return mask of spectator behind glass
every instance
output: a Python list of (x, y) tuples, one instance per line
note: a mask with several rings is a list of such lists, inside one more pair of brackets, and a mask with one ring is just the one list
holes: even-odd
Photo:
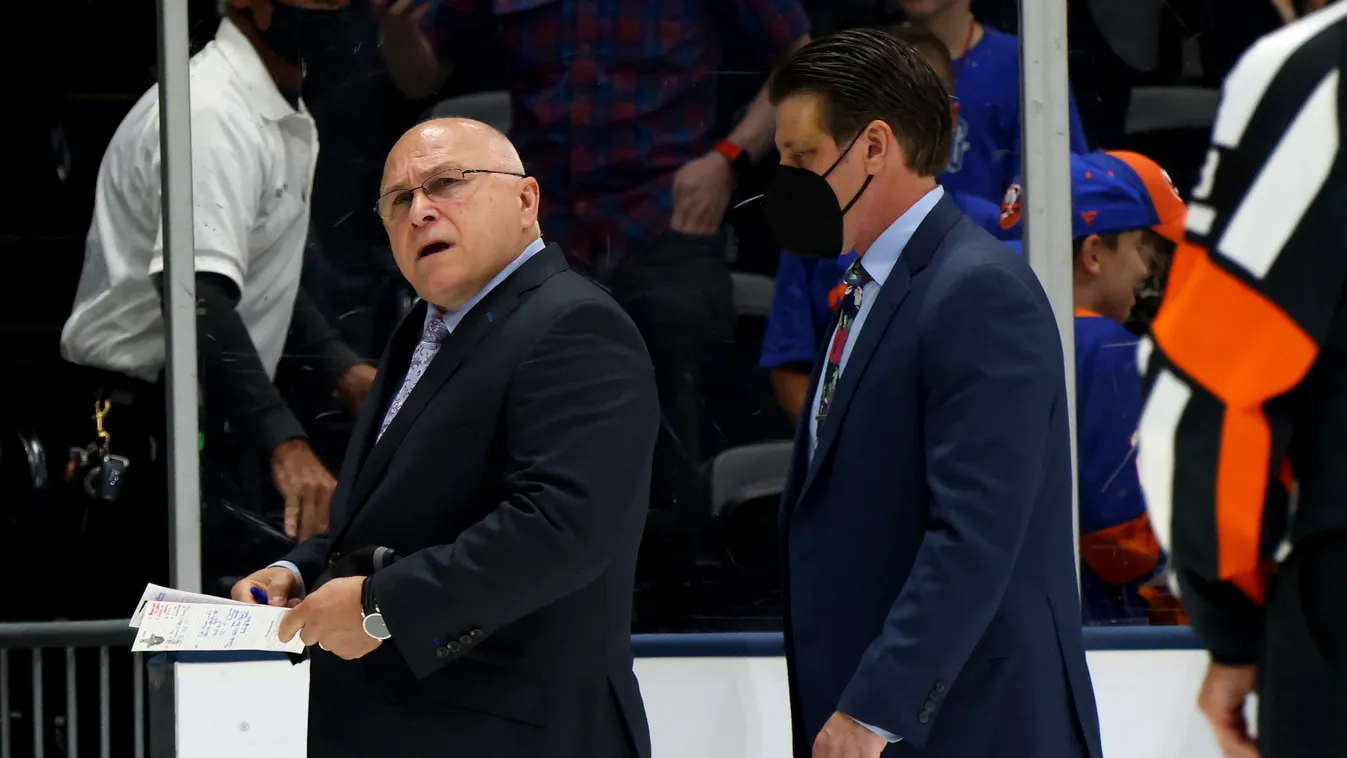
[[(314, 391), (339, 394), (354, 413), (373, 380), (374, 368), (361, 364), (309, 302), (299, 286), (318, 139), (299, 97), (305, 52), (331, 11), (345, 6), (347, 0), (234, 0), (220, 5), (224, 17), (213, 41), (192, 58), (190, 71), (197, 324), (203, 398), (203, 557), (206, 583), (284, 552), (285, 537), (303, 538), (325, 529), (334, 479), (309, 447), (305, 431), (271, 381), (284, 355), (295, 356), (316, 380)], [(91, 406), (107, 400), (106, 426), (113, 437), (113, 451), (131, 459), (117, 508), (98, 502), (89, 513), (109, 519), (100, 536), (116, 554), (138, 557), (98, 562), (102, 565), (128, 565), (128, 586), (105, 593), (123, 609), (146, 578), (165, 579), (166, 480), (160, 450), (165, 444), (163, 372), (166, 352), (160, 277), (165, 262), (161, 227), (158, 90), (151, 87), (125, 117), (103, 156), (76, 302), (62, 333), (62, 353), (72, 372), (70, 445), (85, 447), (95, 437)], [(223, 514), (224, 507), (253, 512), (238, 519)], [(71, 489), (83, 508), (88, 504), (76, 485)], [(83, 466), (73, 465), (67, 474), (77, 479)]]
[[(945, 44), (953, 61), (955, 83), (954, 93), (960, 106), (949, 162), (939, 182), (949, 190), (973, 194), (998, 203), (1006, 188), (1019, 173), (1021, 164), (1020, 59), (1017, 39), (976, 21), (970, 10), (971, 0), (902, 0), (902, 6), (912, 27), (933, 34)], [(1070, 135), (1072, 153), (1089, 151), (1073, 96), (1070, 100)]]
[[(772, 387), (778, 403), (794, 421), (805, 401), (811, 371), (819, 345), (829, 328), (844, 290), (843, 274), (855, 259), (855, 252), (849, 252), (837, 259), (802, 258), (783, 251), (778, 262), (772, 306), (768, 319), (759, 366), (769, 370)], [(930, 64), (948, 91), (954, 89), (954, 73), (948, 51), (935, 36), (907, 27), (898, 26), (886, 29), (916, 49)], [(1020, 228), (1003, 229), (1000, 224), (1000, 207), (985, 198), (949, 190), (950, 197), (963, 213), (984, 229), (1003, 239), (1018, 239)], [(951, 110), (954, 122), (958, 122), (959, 104), (957, 99), (951, 98)]]
[(372, 0), (383, 24), (383, 47), (393, 81), (411, 98), (432, 95), (447, 79), (457, 49), (488, 25), (498, 25), (505, 36), (514, 109), (512, 138), (535, 176), (557, 190), (544, 205), (541, 226), (575, 258), (594, 266), (632, 251), (644, 253), (669, 229), (694, 236), (718, 232), (735, 182), (735, 163), (742, 152), (755, 162), (772, 147), (771, 109), (762, 92), (739, 124), (730, 129), (716, 123), (716, 68), (727, 40), (760, 50), (763, 69), (808, 40), (808, 22), (796, 0), (753, 0), (724, 4), (687, 0), (603, 0), (584, 4), (565, 0)]
[[(1087, 624), (1164, 624), (1187, 623), (1176, 601), (1163, 584), (1166, 559), (1152, 529), (1140, 486), (1134, 446), (1142, 401), (1136, 337), (1123, 327), (1137, 302), (1137, 294), (1150, 273), (1159, 243), (1182, 237), (1187, 210), (1164, 170), (1144, 155), (1120, 151), (1071, 157), (1078, 484), (1083, 621)], [(1018, 225), (1020, 194), (1013, 191), (1007, 195), (1006, 224)]]
[[(721, 420), (734, 411), (728, 402), (735, 323), (726, 238), (721, 229), (733, 187), (773, 145), (773, 112), (762, 90), (737, 124), (718, 124), (718, 69), (727, 45), (758, 51), (762, 70), (808, 40), (808, 22), (796, 0), (744, 0), (731, 3), (697, 0), (441, 0), (429, 4), (373, 0), (383, 27), (383, 48), (391, 75), (408, 96), (425, 96), (441, 86), (460, 47), (488, 26), (498, 27), (504, 36), (513, 110), (510, 137), (537, 180), (551, 191), (542, 199), (541, 224), (549, 242), (558, 242), (575, 267), (603, 282), (641, 330), (655, 366), (662, 418), (653, 474), (651, 527), (642, 551), (652, 566), (684, 566), (716, 547), (711, 543), (706, 462), (726, 443)], [(682, 586), (687, 575), (682, 568), (670, 568), (670, 586)], [(678, 614), (665, 602), (658, 611)]]

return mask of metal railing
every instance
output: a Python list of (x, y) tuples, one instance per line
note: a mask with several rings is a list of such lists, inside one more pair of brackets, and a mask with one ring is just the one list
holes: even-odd
[[(29, 755), (33, 758), (47, 758), (48, 741), (56, 743), (52, 756), (61, 754), (62, 742), (66, 758), (95, 754), (80, 752), (80, 704), (97, 697), (99, 757), (110, 758), (125, 755), (144, 758), (146, 745), (146, 712), (145, 663), (143, 654), (129, 652), (136, 631), (124, 620), (17, 622), (0, 623), (0, 758), (18, 758)], [(113, 682), (114, 661), (129, 660), (131, 681), (131, 737), (128, 744), (114, 743)], [(52, 650), (64, 650), (64, 711), (48, 717), (47, 687), (54, 681), (46, 666)], [(13, 747), (23, 730), (13, 728), (27, 720), (31, 733), (31, 751), (16, 754)], [(96, 679), (81, 676), (80, 660), (90, 658), (96, 650), (98, 674)], [(27, 677), (30, 699), (16, 702), (13, 688)], [(28, 676), (15, 676), (16, 669), (26, 668)]]

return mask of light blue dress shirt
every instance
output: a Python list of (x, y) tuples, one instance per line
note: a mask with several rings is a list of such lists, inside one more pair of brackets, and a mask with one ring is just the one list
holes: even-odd
[[(531, 243), (512, 261), (494, 277), (475, 295), (458, 308), (451, 311), (440, 312), (435, 306), (428, 306), (424, 324), (438, 314), (451, 335), (466, 314), (502, 282), (534, 256), (547, 246), (540, 237)], [(301, 572), (293, 562), (281, 560), (274, 563), (268, 567), (283, 566), (292, 571), (299, 580), (301, 587), (301, 596), (305, 593)]]
[[(844, 371), (850, 355), (864, 327), (868, 314), (882, 287), (898, 261), (903, 250), (920, 225), (944, 194), (944, 189), (938, 186), (915, 203), (883, 232), (860, 258), (862, 265), (871, 279), (863, 287), (862, 301), (840, 360), (839, 378)], [(819, 381), (810, 406), (809, 422), (810, 439), (818, 439), (818, 415), (823, 383)], [(835, 328), (828, 338), (830, 345), (835, 335)], [(813, 446), (809, 446), (809, 455), (812, 460)]]
[[(867, 315), (885, 282), (897, 263), (902, 252), (920, 225), (944, 194), (943, 188), (937, 186), (919, 200), (885, 230), (861, 257), (860, 262), (871, 279), (863, 286), (862, 301), (840, 360), (839, 377), (844, 373), (848, 359), (864, 327)], [(810, 408), (810, 439), (818, 439), (818, 413), (822, 391), (822, 381), (819, 381)], [(877, 727), (858, 721), (861, 725), (892, 743), (901, 741), (900, 737)], [(808, 456), (812, 460), (814, 445), (808, 445)], [(834, 327), (834, 333), (828, 336), (830, 345), (836, 331)]]

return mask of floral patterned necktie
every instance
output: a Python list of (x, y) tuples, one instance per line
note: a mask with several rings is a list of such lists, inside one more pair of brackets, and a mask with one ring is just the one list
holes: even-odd
[(420, 340), (415, 350), (404, 381), (389, 407), (382, 422), (376, 441), (381, 437), (405, 402), (415, 385), (423, 375), (449, 332), (439, 311), (432, 307)]
[(864, 286), (871, 279), (858, 258), (847, 270), (844, 279), (846, 286), (844, 294), (838, 306), (838, 321), (827, 355), (827, 362), (822, 375), (822, 388), (816, 418), (815, 447), (835, 394), (840, 375), (842, 358), (854, 322), (861, 306)]

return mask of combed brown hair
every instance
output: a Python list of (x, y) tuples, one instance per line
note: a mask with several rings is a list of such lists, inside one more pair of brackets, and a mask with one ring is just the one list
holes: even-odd
[(948, 159), (953, 128), (948, 92), (929, 62), (912, 45), (880, 29), (850, 29), (816, 40), (801, 48), (774, 72), (769, 83), (769, 98), (773, 106), (796, 94), (813, 94), (820, 97), (824, 122), (822, 126), (839, 145), (856, 138), (871, 121), (882, 120), (890, 127), (906, 155), (908, 169), (921, 176), (934, 177), (944, 170)]

